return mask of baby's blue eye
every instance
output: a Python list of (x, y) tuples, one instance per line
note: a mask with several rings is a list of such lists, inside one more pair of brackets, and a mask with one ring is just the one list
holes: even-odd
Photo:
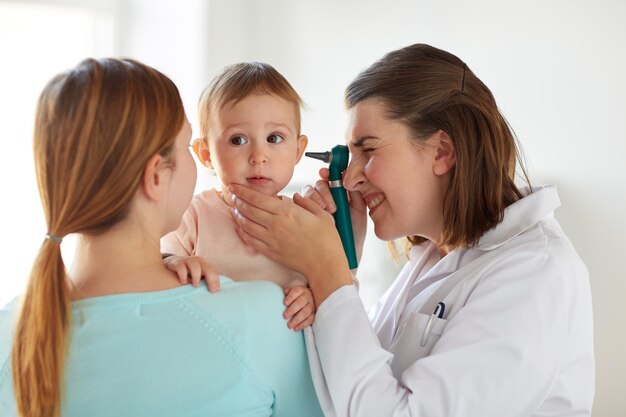
[(277, 134), (272, 134), (267, 137), (267, 142), (272, 143), (280, 143), (284, 141), (285, 139), (281, 136)]
[(243, 136), (234, 136), (229, 139), (229, 142), (234, 145), (242, 145), (247, 143), (249, 141)]

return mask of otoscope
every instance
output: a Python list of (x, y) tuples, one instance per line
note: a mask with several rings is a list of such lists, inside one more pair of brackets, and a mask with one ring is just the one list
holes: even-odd
[(327, 152), (305, 152), (306, 156), (329, 163), (329, 184), (331, 193), (337, 209), (334, 215), (336, 227), (340, 236), (349, 264), (350, 270), (358, 267), (353, 233), (350, 213), (350, 209), (347, 197), (347, 193), (342, 182), (342, 173), (347, 168), (349, 157), (348, 147), (343, 145), (337, 145)]

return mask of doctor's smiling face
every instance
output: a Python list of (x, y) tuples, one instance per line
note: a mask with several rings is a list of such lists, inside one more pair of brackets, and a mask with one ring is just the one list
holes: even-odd
[(454, 164), (454, 152), (448, 137), (443, 131), (439, 131), (426, 138), (417, 139), (415, 135), (404, 122), (388, 118), (385, 102), (377, 98), (369, 98), (358, 103), (349, 109), (349, 119), (347, 133), (347, 140), (351, 153), (351, 161), (344, 175), (344, 184), (347, 189), (360, 192), (365, 200), (378, 237), (387, 241), (406, 236), (418, 235), (436, 242), (443, 231), (443, 206), (445, 193), (448, 187)]

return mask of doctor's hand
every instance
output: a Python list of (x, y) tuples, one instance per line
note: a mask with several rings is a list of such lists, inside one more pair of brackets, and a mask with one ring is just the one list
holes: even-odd
[[(356, 191), (349, 191), (348, 196), (350, 207), (350, 212), (354, 237), (357, 260), (360, 263), (366, 233), (367, 223), (367, 207), (360, 192)], [(309, 185), (305, 185), (302, 190), (304, 196), (310, 199), (327, 211), (332, 214), (336, 213), (336, 208), (329, 186), (329, 172), (328, 168), (321, 168), (319, 172), (321, 179), (317, 181), (314, 186)]]
[(228, 188), (232, 194), (234, 206), (231, 210), (238, 234), (245, 243), (260, 253), (301, 274), (307, 278), (317, 306), (332, 292), (342, 286), (352, 284), (351, 274), (339, 235), (335, 227), (333, 217), (313, 201), (295, 193), (293, 200), (273, 198), (241, 185), (231, 184)]

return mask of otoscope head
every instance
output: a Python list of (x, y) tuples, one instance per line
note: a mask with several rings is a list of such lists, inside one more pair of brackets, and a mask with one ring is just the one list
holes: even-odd
[(347, 168), (349, 157), (348, 147), (344, 145), (337, 145), (327, 152), (306, 152), (305, 155), (325, 162), (330, 164), (329, 168), (330, 174), (329, 180), (340, 180), (342, 177), (342, 172)]
[(305, 152), (305, 156), (320, 160), (326, 163), (330, 163), (332, 158), (332, 156), (331, 152)]
[(349, 151), (347, 146), (343, 145), (337, 145), (332, 148), (331, 153), (332, 151), (331, 163), (330, 170), (335, 169), (340, 172), (343, 172), (347, 168), (349, 159)]

